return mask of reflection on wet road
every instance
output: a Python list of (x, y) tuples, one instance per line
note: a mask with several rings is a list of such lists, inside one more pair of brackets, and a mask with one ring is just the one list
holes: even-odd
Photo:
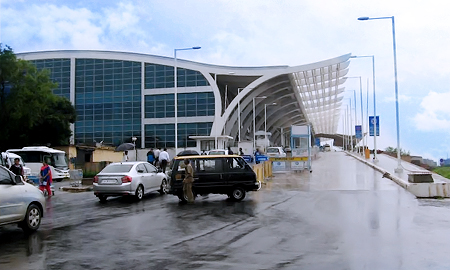
[(38, 233), (26, 236), (15, 226), (0, 227), (0, 269), (352, 269), (450, 269), (449, 250), (450, 200), (419, 200), (371, 168), (340, 152), (321, 153), (320, 158), (313, 163), (313, 173), (279, 174), (265, 185), (259, 192), (250, 193), (243, 202), (228, 202), (223, 195), (211, 195), (207, 198), (198, 197), (195, 205), (179, 205), (176, 196), (151, 194), (139, 202), (117, 198), (109, 199), (106, 204), (100, 204), (92, 193), (70, 193), (58, 192), (47, 206), (46, 216)]

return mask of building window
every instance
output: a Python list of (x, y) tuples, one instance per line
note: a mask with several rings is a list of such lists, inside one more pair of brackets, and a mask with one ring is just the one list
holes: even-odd
[(118, 145), (124, 142), (130, 141), (133, 136), (137, 137), (139, 142), (141, 135), (141, 63), (137, 62), (99, 59), (76, 59), (75, 78), (75, 104), (77, 115), (77, 120), (75, 124), (75, 143), (86, 144), (103, 141), (103, 144)]
[[(174, 124), (152, 124), (148, 125), (145, 125), (145, 148), (154, 148), (175, 147), (175, 133)], [(189, 138), (189, 136), (206, 136), (210, 135), (211, 130), (212, 126), (212, 122), (206, 122), (202, 123), (188, 123), (178, 124), (178, 148), (187, 147), (196, 147), (196, 141)]]
[[(214, 116), (215, 101), (213, 92), (201, 92), (199, 93), (188, 93), (178, 94), (178, 117), (187, 117), (210, 116)], [(165, 94), (161, 95), (149, 95), (145, 96), (145, 118), (162, 118), (173, 117), (175, 116), (174, 105), (174, 94)]]
[[(145, 65), (145, 89), (166, 88), (174, 88), (174, 67), (170, 66), (147, 63)], [(177, 68), (177, 83), (178, 87), (189, 87), (204, 86), (208, 86), (209, 84), (205, 77), (199, 71), (189, 70), (190, 69)]]
[(145, 118), (161, 118), (174, 117), (175, 115), (174, 98), (174, 94), (166, 94), (162, 95), (149, 95), (145, 96)]
[(37, 70), (40, 71), (46, 69), (50, 71), (50, 79), (54, 82), (58, 84), (57, 88), (53, 89), (53, 94), (70, 99), (70, 59), (66, 58), (59, 59), (53, 59), (33, 60), (29, 61), (36, 66)]

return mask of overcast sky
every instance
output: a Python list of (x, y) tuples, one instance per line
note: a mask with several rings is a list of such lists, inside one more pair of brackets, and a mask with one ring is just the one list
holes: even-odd
[[(395, 16), (399, 88), (400, 136), (401, 147), (415, 155), (419, 155), (436, 160), (447, 157), (450, 152), (450, 49), (450, 18), (448, 14), (450, 2), (433, 0), (424, 1), (410, 0), (406, 1), (362, 0), (337, 1), (303, 0), (178, 0), (91, 1), (37, 0), (0, 0), (0, 42), (9, 45), (17, 52), (70, 49), (109, 50), (145, 53), (173, 57), (173, 49), (200, 45), (202, 50), (178, 53), (178, 57), (211, 64), (236, 66), (301, 65), (328, 59), (349, 53), (356, 55), (375, 55), (377, 110), (381, 124), (380, 136), (377, 141), (378, 148), (397, 147), (396, 135), (392, 30), (391, 20), (357, 21), (360, 16), (376, 17)], [(370, 58), (351, 60), (349, 76), (362, 76), (364, 113), (366, 113), (366, 91), (369, 78), (369, 115), (373, 115), (372, 66)], [(358, 114), (360, 119), (359, 79), (348, 79), (345, 85), (347, 90), (357, 90)], [(353, 98), (353, 91), (347, 91), (344, 96)], [(372, 136), (369, 140), (369, 147), (373, 147)], [(338, 130), (342, 133), (342, 122)]]

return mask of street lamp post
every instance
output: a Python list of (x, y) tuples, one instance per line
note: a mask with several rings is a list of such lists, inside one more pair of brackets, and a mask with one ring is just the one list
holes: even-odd
[(255, 99), (258, 98), (264, 99), (267, 97), (265, 96), (258, 97), (257, 95), (257, 97), (253, 97), (252, 101), (253, 105), (253, 151), (257, 150), (256, 149), (255, 139), (256, 129), (256, 125), (255, 120), (256, 122), (255, 118), (256, 120), (255, 111)]
[(369, 55), (371, 56), (351, 56), (351, 58), (363, 58), (368, 57), (372, 58), (372, 65), (373, 71), (372, 69), (373, 77), (373, 92), (374, 116), (373, 120), (374, 132), (374, 162), (376, 162), (378, 161), (377, 156), (377, 151), (376, 138), (378, 134), (376, 128), (377, 123), (376, 116), (376, 99), (375, 80), (375, 72), (374, 55)]
[(136, 145), (137, 137), (132, 136), (134, 137), (132, 137), (132, 142), (134, 146), (135, 154), (135, 159), (137, 162), (137, 152)]
[(174, 49), (174, 101), (175, 119), (174, 117), (175, 125), (175, 155), (177, 155), (178, 151), (178, 118), (177, 99), (178, 90), (177, 87), (177, 51), (190, 50), (194, 50), (201, 49), (201, 47), (197, 46), (195, 47), (184, 48), (178, 49)]
[(400, 142), (399, 118), (399, 112), (398, 93), (398, 89), (397, 68), (396, 45), (395, 32), (395, 27), (394, 16), (390, 16), (392, 17), (378, 17), (374, 18), (366, 17), (359, 17), (358, 20), (362, 20), (363, 21), (367, 20), (384, 19), (391, 19), (392, 23), (393, 43), (394, 65), (395, 88), (396, 112), (396, 117), (397, 139), (397, 158), (398, 164), (396, 169), (395, 170), (396, 173), (400, 173), (404, 171), (403, 170), (401, 164)]
[(268, 104), (264, 104), (264, 117), (265, 117), (264, 121), (264, 125), (265, 129), (264, 128), (265, 134), (265, 152), (267, 152), (267, 146), (268, 148), (267, 141), (267, 106), (270, 106), (278, 104), (274, 102), (275, 103)]
[[(358, 78), (360, 81), (360, 95), (361, 119), (361, 130), (363, 136), (364, 134), (364, 123), (363, 119), (364, 119), (363, 111), (363, 107), (362, 90), (362, 80), (361, 76), (357, 76), (353, 77), (346, 77), (349, 78)], [(354, 92), (355, 98), (355, 127), (357, 123), (356, 110), (356, 91)], [(364, 139), (362, 137), (363, 144), (363, 148), (364, 146)], [(356, 129), (355, 131), (355, 139), (356, 137)], [(358, 147), (358, 151), (359, 153), (359, 149)]]

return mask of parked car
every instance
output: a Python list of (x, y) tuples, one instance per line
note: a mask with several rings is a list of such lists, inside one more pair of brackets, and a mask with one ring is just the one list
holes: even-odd
[(228, 150), (224, 149), (212, 149), (214, 150), (210, 150), (208, 153), (208, 155), (228, 155)]
[(268, 147), (267, 152), (267, 156), (272, 157), (286, 157), (286, 152), (284, 151), (282, 147)]
[[(197, 156), (190, 156), (188, 157), (194, 170), (194, 175), (193, 190), (194, 196), (199, 195), (206, 195), (210, 193), (221, 194), (226, 194), (230, 198), (234, 200), (239, 201), (244, 199), (247, 191), (258, 191), (261, 187), (261, 183), (257, 180), (256, 175), (252, 168), (244, 160), (241, 156), (235, 155), (201, 155)], [(185, 176), (184, 157), (178, 157), (174, 159), (174, 164), (170, 173), (170, 186), (169, 193), (179, 197), (180, 201), (187, 201), (183, 193), (183, 186), (182, 181)]]
[(31, 232), (35, 231), (39, 228), (43, 215), (44, 217), (45, 199), (43, 193), (36, 187), (27, 183), (23, 180), (22, 176), (16, 175), (9, 170), (1, 166), (0, 167), (0, 225), (12, 224), (16, 223), (26, 232)]
[(94, 178), (93, 187), (95, 196), (97, 196), (101, 202), (106, 202), (108, 196), (134, 196), (137, 200), (141, 200), (144, 194), (157, 191), (162, 195), (166, 194), (168, 187), (167, 175), (163, 173), (150, 163), (136, 161), (138, 162), (124, 162), (112, 163), (107, 166), (99, 173)]

